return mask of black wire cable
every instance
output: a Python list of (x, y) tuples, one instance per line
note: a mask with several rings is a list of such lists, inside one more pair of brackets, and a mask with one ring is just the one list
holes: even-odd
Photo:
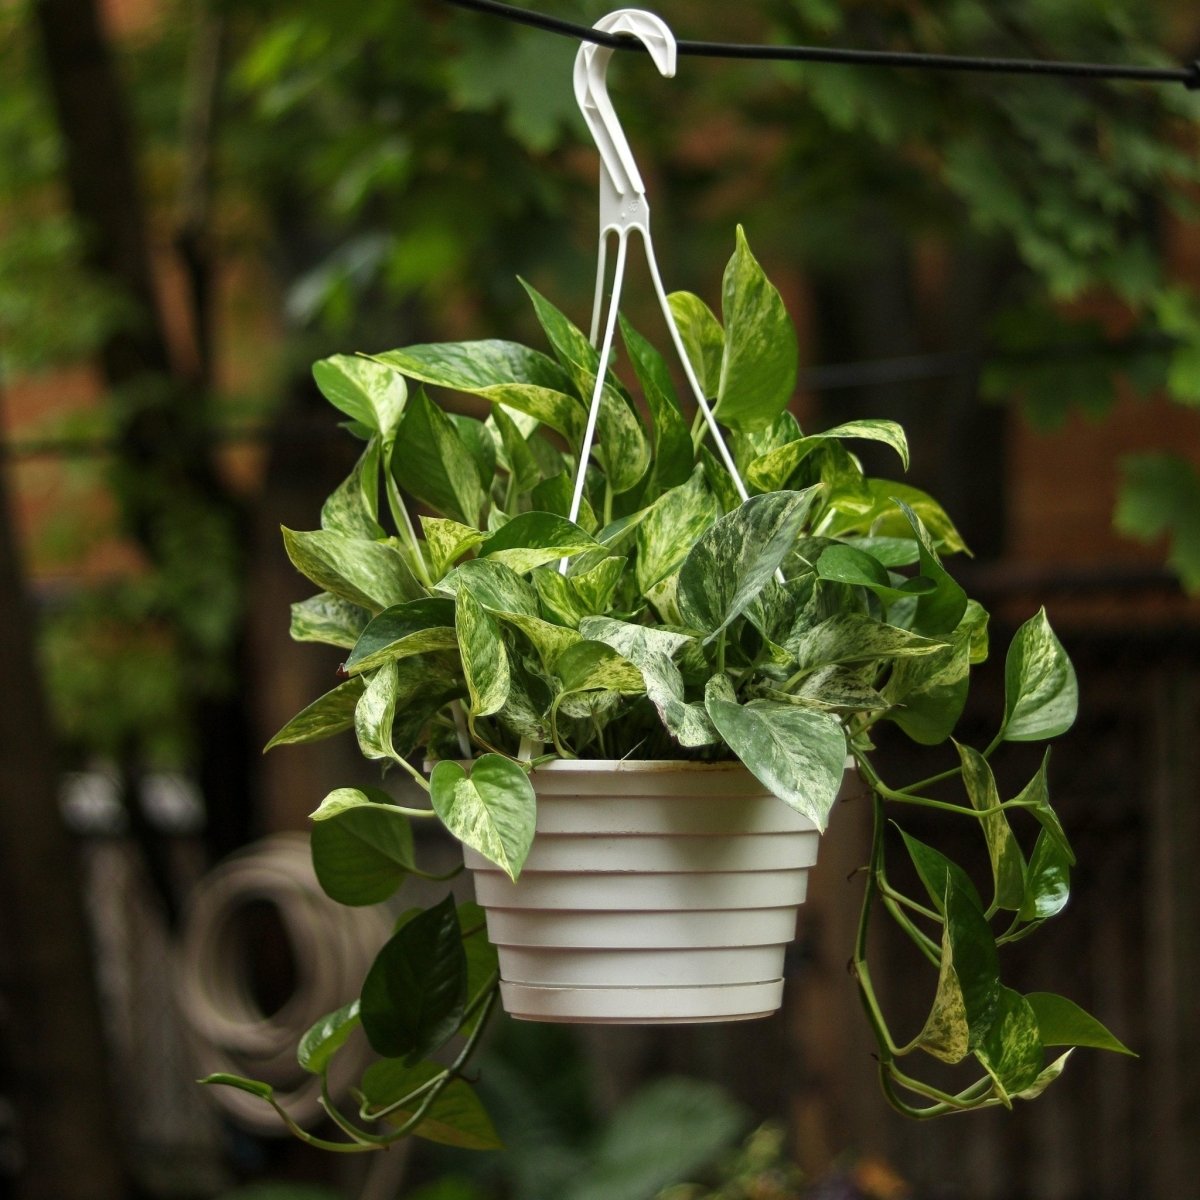
[[(910, 68), (987, 73), (1134, 81), (1146, 83), (1178, 83), (1191, 90), (1200, 90), (1200, 60), (1179, 68), (988, 57), (969, 57), (935, 54), (785, 45), (763, 45), (677, 40), (677, 52), (681, 55), (738, 59), (792, 61), (878, 67)], [(492, 0), (442, 0), (454, 6), (496, 16), (542, 30), (620, 50), (645, 50), (641, 42), (627, 35), (602, 32), (580, 24)]]

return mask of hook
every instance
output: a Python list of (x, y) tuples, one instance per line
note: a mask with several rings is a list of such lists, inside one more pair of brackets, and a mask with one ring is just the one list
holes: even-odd
[[(574, 72), (575, 96), (601, 155), (600, 216), (601, 237), (610, 232), (635, 227), (647, 233), (649, 216), (643, 181), (608, 94), (606, 76), (608, 64), (614, 52), (612, 48), (591, 43), (583, 43), (576, 57)], [(640, 9), (619, 9), (599, 19), (593, 27), (603, 32), (631, 35), (643, 43), (661, 74), (667, 78), (673, 77), (676, 69), (676, 41), (669, 27), (655, 14)]]

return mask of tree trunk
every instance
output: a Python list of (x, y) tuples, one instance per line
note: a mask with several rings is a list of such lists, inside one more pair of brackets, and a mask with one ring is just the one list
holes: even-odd
[(61, 822), (56, 802), (56, 772), (47, 716), (35, 661), (33, 620), (22, 584), (3, 474), (0, 470), (0, 676), (8, 682), (9, 694), (0, 706), (0, 956), (4, 967), (3, 992), (7, 1007), (1, 1027), (10, 1077), (6, 1087), (15, 1106), (24, 1161), (16, 1192), (17, 1200), (119, 1200), (128, 1195), (104, 1051), (104, 1041), (75, 847)]

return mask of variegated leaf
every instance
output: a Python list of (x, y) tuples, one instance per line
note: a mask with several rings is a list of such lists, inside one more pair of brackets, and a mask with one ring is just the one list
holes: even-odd
[(296, 568), (318, 586), (339, 597), (374, 613), (395, 604), (426, 594), (399, 549), (389, 542), (372, 542), (329, 531), (300, 532), (284, 528), (282, 532), (287, 553)]
[(356, 707), (364, 686), (360, 679), (351, 679), (339, 685), (309, 705), (285, 724), (270, 740), (264, 748), (264, 752), (280, 745), (312, 742), (332, 736), (353, 726)]
[(391, 440), (402, 417), (407, 394), (404, 378), (396, 370), (365, 357), (335, 355), (314, 364), (313, 375), (319, 389), (334, 406), (360, 424), (378, 433), (385, 443)]
[(303, 601), (291, 604), (290, 636), (294, 641), (326, 644), (351, 649), (371, 618), (366, 609), (325, 591)]

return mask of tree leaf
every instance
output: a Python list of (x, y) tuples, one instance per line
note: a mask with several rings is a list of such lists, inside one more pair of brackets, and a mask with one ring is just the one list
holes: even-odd
[(291, 605), (291, 617), (290, 636), (294, 641), (326, 644), (351, 649), (370, 619), (370, 613), (359, 606), (325, 591), (305, 600)]
[(407, 395), (405, 380), (395, 369), (361, 356), (335, 355), (315, 363), (312, 374), (320, 391), (338, 409), (362, 425), (378, 433), (385, 443), (393, 437), (402, 417)]
[(644, 594), (658, 582), (678, 569), (692, 547), (706, 530), (712, 527), (722, 512), (706, 483), (704, 469), (697, 466), (686, 482), (665, 492), (650, 508), (636, 530), (637, 557), (635, 563), (636, 576), (639, 589)]
[(486, 754), (470, 763), (470, 773), (459, 762), (439, 761), (431, 775), (431, 802), (443, 823), (455, 837), (500, 867), (515, 881), (532, 845), (536, 818), (536, 798), (528, 775), (518, 764), (498, 754)]
[(1078, 689), (1074, 669), (1065, 651), (1050, 626), (1045, 611), (1041, 610), (1021, 626), (1010, 645), (1005, 666), (1005, 720), (1002, 732), (1007, 741), (1034, 741), (1052, 738), (1066, 731), (1074, 721), (1078, 705)]
[(715, 399), (719, 391), (725, 336), (721, 324), (701, 298), (689, 292), (679, 291), (668, 296), (669, 307), (678, 329), (695, 376), (706, 399)]
[(680, 568), (678, 599), (681, 613), (688, 625), (713, 637), (741, 614), (772, 577), (789, 552), (809, 512), (817, 489), (810, 488), (800, 492), (779, 492), (752, 497), (735, 510), (719, 518), (692, 547)]
[(410, 398), (392, 451), (391, 468), (397, 482), (409, 494), (443, 515), (470, 527), (476, 527), (486, 500), (475, 459), (452, 420), (431, 401), (423, 389), (418, 389)]
[(458, 1029), (466, 1004), (466, 964), (453, 896), (449, 895), (440, 903), (421, 912), (405, 923), (382, 948), (367, 974), (362, 987), (360, 1011), (362, 1026), (372, 1047), (379, 1055), (415, 1063), (444, 1044)]
[(395, 892), (414, 865), (414, 849), (410, 821), (395, 806), (385, 792), (373, 788), (339, 788), (330, 793), (312, 815), (311, 846), (314, 870), (323, 890), (336, 902), (350, 906), (363, 906), (383, 902)]
[(426, 594), (402, 554), (389, 542), (372, 542), (329, 531), (296, 532), (285, 527), (282, 531), (288, 556), (297, 569), (318, 586), (344, 600), (375, 613), (395, 604)]
[(1098, 1020), (1067, 998), (1051, 993), (1029, 993), (1026, 998), (1035, 1013), (1042, 1044), (1047, 1047), (1054, 1046), (1088, 1047), (1107, 1050), (1137, 1057), (1134, 1053), (1118, 1039)]
[(359, 1011), (360, 1001), (357, 999), (322, 1017), (310, 1027), (300, 1040), (297, 1051), (297, 1060), (302, 1069), (319, 1076), (325, 1073), (333, 1057), (360, 1023)]
[(464, 587), (457, 592), (455, 602), (455, 625), (464, 672), (469, 691), (472, 716), (477, 718), (495, 713), (504, 706), (509, 690), (509, 664), (506, 650), (496, 621), (475, 598), (471, 591)]
[(344, 666), (348, 673), (357, 674), (371, 670), (385, 662), (415, 654), (458, 647), (454, 626), (455, 608), (453, 601), (440, 597), (427, 597), (390, 607), (371, 620), (360, 636)]
[(278, 745), (309, 743), (332, 736), (353, 726), (356, 706), (363, 691), (362, 679), (352, 679), (344, 682), (322, 696), (291, 719), (271, 738), (264, 748), (264, 753)]
[(1113, 521), (1117, 530), (1144, 543), (1155, 542), (1165, 537), (1169, 540), (1168, 564), (1179, 576), (1186, 590), (1193, 594), (1200, 590), (1200, 473), (1193, 464), (1181, 456), (1160, 452), (1125, 456), (1121, 461), (1122, 479)]
[(705, 707), (716, 729), (744, 765), (773, 793), (824, 830), (842, 782), (846, 753), (846, 737), (839, 720), (828, 714), (768, 700), (756, 700), (742, 706), (724, 689), (724, 676), (715, 676), (706, 687)]
[(722, 298), (725, 338), (715, 413), (725, 425), (737, 429), (767, 426), (785, 409), (795, 388), (798, 354), (795, 332), (779, 292), (768, 280), (750, 250), (741, 226), (737, 228), (735, 252), (724, 273)]
[[(993, 811), (979, 818), (987, 845), (992, 868), (994, 888), (994, 906), (1014, 912), (1022, 910), (1026, 892), (1025, 865), (1024, 858), (1003, 811)], [(964, 785), (973, 807), (978, 811), (996, 809), (1000, 803), (999, 792), (990, 766), (979, 752), (970, 747), (956, 743), (961, 765)]]

